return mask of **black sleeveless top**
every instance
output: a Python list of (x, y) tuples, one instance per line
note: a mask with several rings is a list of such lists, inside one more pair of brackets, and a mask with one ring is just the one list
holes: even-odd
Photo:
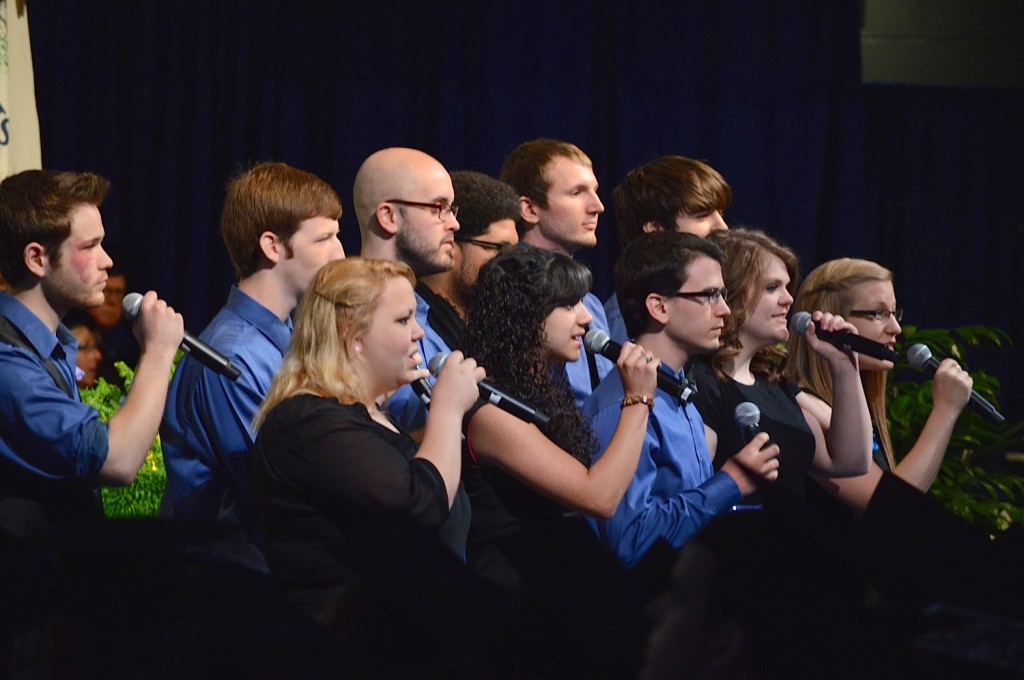
[(690, 368), (699, 389), (693, 400), (706, 425), (718, 434), (718, 443), (713, 465), (716, 470), (745, 445), (741, 431), (734, 419), (734, 410), (741, 402), (753, 402), (761, 411), (759, 430), (769, 434), (772, 442), (780, 447), (779, 477), (775, 482), (763, 484), (758, 491), (745, 499), (744, 503), (762, 503), (767, 510), (780, 507), (799, 508), (805, 503), (805, 477), (813, 459), (816, 443), (813, 435), (796, 400), (797, 387), (785, 381), (772, 383), (758, 376), (753, 385), (745, 385), (728, 378), (724, 381), (719, 381), (708, 361), (698, 360)]

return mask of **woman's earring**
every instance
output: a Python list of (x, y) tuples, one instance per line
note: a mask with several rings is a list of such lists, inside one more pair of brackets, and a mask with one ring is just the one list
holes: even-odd
[(361, 353), (362, 349), (362, 347), (360, 343), (356, 343), (355, 346), (355, 350), (357, 353)]

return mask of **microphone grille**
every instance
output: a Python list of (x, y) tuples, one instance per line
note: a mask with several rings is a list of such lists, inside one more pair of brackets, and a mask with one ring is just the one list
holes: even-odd
[(132, 322), (136, 322), (143, 299), (143, 295), (136, 292), (132, 292), (126, 294), (122, 300), (122, 311), (125, 317)]
[(920, 370), (924, 370), (927, 361), (932, 358), (932, 354), (930, 350), (926, 345), (918, 343), (911, 346), (907, 352), (907, 360), (912, 366)]
[(601, 354), (604, 349), (610, 341), (610, 336), (603, 329), (594, 328), (587, 331), (584, 337), (584, 344), (593, 354)]
[(734, 414), (734, 420), (740, 427), (758, 428), (761, 414), (759, 407), (755, 404), (751, 402), (742, 402), (735, 407)]
[(431, 357), (428, 363), (428, 369), (430, 373), (436, 377), (440, 373), (444, 366), (449, 355), (447, 352), (438, 352)]
[(808, 325), (811, 321), (812, 317), (811, 314), (805, 311), (795, 312), (791, 319), (789, 326), (791, 331), (801, 335), (805, 334)]

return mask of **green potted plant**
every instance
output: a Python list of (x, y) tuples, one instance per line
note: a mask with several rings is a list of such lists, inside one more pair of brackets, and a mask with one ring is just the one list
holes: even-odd
[[(113, 519), (123, 519), (155, 517), (159, 509), (166, 481), (166, 476), (159, 435), (156, 436), (134, 482), (127, 487), (104, 487), (101, 491), (104, 510), (107, 517)], [(125, 393), (130, 384), (135, 372), (121, 361), (114, 364), (124, 382), (126, 390), (99, 377), (95, 387), (81, 389), (82, 401), (98, 410), (101, 421), (106, 422), (120, 409)], [(180, 360), (180, 351), (174, 365)]]
[[(929, 492), (951, 511), (993, 534), (1024, 521), (1024, 478), (1006, 471), (1002, 463), (1006, 456), (1024, 449), (1024, 422), (994, 424), (980, 417), (968, 407), (958, 419), (943, 464)], [(930, 380), (922, 381), (923, 374), (904, 362), (898, 363), (888, 386), (887, 404), (894, 450), (898, 458), (912, 447), (931, 409)], [(998, 329), (977, 325), (950, 329), (922, 329), (912, 326), (903, 327), (902, 350), (917, 342), (927, 345), (936, 357), (950, 356), (967, 367), (967, 348), (1001, 347), (1011, 343), (1010, 337)], [(999, 385), (995, 377), (982, 371), (971, 371), (975, 391), (996, 405)]]

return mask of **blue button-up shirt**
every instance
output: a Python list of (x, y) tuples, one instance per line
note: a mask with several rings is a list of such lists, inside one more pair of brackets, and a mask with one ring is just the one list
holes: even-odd
[[(425, 428), (427, 411), (421, 400), (409, 385), (403, 385), (388, 400), (387, 409), (403, 430), (413, 432)], [(429, 323), (428, 316), (430, 309), (429, 303), (416, 293), (416, 320), (425, 333), (419, 342), (420, 352), (423, 358), (423, 367), (427, 367), (431, 358), (437, 353), (450, 353), (451, 349)], [(432, 384), (434, 378), (428, 378)]]
[(165, 508), (169, 500), (173, 516), (180, 518), (241, 524), (252, 542), (260, 544), (258, 513), (251, 485), (251, 453), (255, 440), (252, 422), (282, 362), (291, 337), (290, 318), (284, 321), (233, 285), (226, 303), (199, 337), (228, 358), (241, 372), (234, 382), (187, 356), (178, 366), (170, 386), (160, 433), (168, 479), (165, 494)]
[(109, 449), (109, 431), (107, 425), (101, 422), (95, 409), (81, 402), (75, 380), (77, 342), (69, 330), (60, 324), (55, 335), (26, 307), (14, 297), (0, 292), (0, 313), (24, 334), (30, 345), (42, 356), (52, 358), (74, 395), (70, 397), (52, 378), (41, 358), (32, 351), (0, 343), (0, 457), (31, 473), (47, 479), (81, 479), (91, 482), (105, 462)]
[[(659, 389), (648, 423), (635, 475), (613, 517), (608, 520), (586, 519), (590, 526), (626, 567), (636, 564), (658, 538), (663, 538), (676, 548), (680, 547), (714, 517), (740, 501), (742, 496), (734, 480), (726, 473), (713, 471), (701, 418), (693, 404), (684, 405)], [(602, 450), (608, 445), (616, 429), (624, 395), (617, 370), (606, 377), (585, 404), (584, 413), (591, 419)]]
[(626, 342), (629, 338), (618, 302), (617, 296), (613, 293), (605, 302), (603, 306), (608, 325), (608, 332), (611, 339), (617, 342), (622, 343)]

